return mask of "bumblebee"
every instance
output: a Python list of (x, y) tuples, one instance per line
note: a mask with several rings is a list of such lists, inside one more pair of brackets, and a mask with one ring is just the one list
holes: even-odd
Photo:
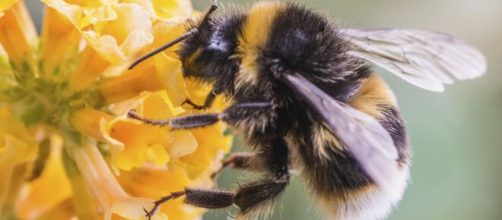
[(186, 34), (137, 60), (131, 67), (175, 44), (182, 43), (178, 52), (184, 76), (212, 85), (212, 89), (202, 106), (186, 100), (193, 108), (202, 109), (209, 107), (218, 94), (228, 98), (230, 106), (220, 113), (204, 113), (161, 120), (146, 119), (132, 111), (128, 116), (153, 125), (169, 126), (174, 129), (188, 129), (211, 125), (219, 121), (227, 123), (254, 151), (249, 153), (234, 153), (223, 161), (223, 166), (260, 173), (262, 178), (242, 185), (234, 191), (211, 189), (189, 188), (166, 196), (155, 202), (155, 207), (146, 213), (150, 218), (163, 202), (183, 196), (187, 204), (210, 209), (235, 205), (240, 209), (237, 219), (255, 219), (270, 209), (273, 202), (289, 184), (291, 169), (299, 170), (301, 178), (329, 219), (384, 219), (401, 199), (409, 178), (410, 158), (410, 143), (393, 93), (384, 81), (372, 71), (370, 64), (378, 66), (416, 86), (438, 92), (444, 89), (444, 85), (459, 80), (476, 78), (485, 72), (486, 62), (481, 53), (454, 37), (441, 33), (407, 29), (370, 29), (366, 30), (338, 28), (324, 17), (301, 5), (282, 2), (259, 2), (246, 11), (217, 15), (213, 13), (217, 8), (217, 2), (213, 1), (211, 7), (199, 21), (191, 22)]

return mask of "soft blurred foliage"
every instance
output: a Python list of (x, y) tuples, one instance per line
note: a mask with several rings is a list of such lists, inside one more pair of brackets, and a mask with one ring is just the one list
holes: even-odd
[[(309, 0), (302, 3), (327, 15), (343, 27), (366, 28), (387, 27), (416, 28), (446, 32), (454, 35), (479, 48), (487, 57), (489, 69), (486, 75), (477, 80), (460, 82), (453, 86), (448, 86), (446, 92), (438, 94), (416, 88), (396, 78), (384, 73), (399, 99), (402, 113), (406, 120), (414, 152), (414, 159), (412, 171), (412, 183), (399, 207), (395, 210), (390, 219), (417, 219), (495, 220), (502, 219), (502, 187), (502, 104), (502, 44), (499, 39), (502, 34), (502, 1), (498, 0), (347, 0), (327, 1), (323, 0)], [(272, 219), (302, 220), (320, 218), (311, 204), (312, 197), (305, 193), (302, 185), (295, 177), (292, 184), (278, 202)], [(242, 175), (234, 171), (227, 171), (220, 178), (220, 187), (233, 188)], [(234, 211), (226, 209), (208, 212), (205, 219), (224, 219)], [(38, 1), (29, 0), (28, 3), (39, 25), (41, 11)], [(225, 6), (238, 5), (245, 8), (255, 1), (225, 0), (220, 3)], [(202, 10), (210, 4), (210, 0), (195, 0), (193, 5)], [(234, 150), (247, 150), (241, 147)]]

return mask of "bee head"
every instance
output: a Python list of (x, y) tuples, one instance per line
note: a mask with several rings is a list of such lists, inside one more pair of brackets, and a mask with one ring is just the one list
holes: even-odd
[(235, 64), (235, 60), (231, 58), (235, 51), (237, 39), (237, 29), (235, 26), (237, 22), (224, 18), (205, 18), (193, 27), (191, 30), (197, 30), (197, 32), (184, 41), (178, 53), (183, 65), (183, 72), (185, 76), (206, 79), (217, 77), (223, 72), (227, 72), (230, 66)]
[(182, 63), (183, 74), (188, 77), (193, 77), (205, 81), (213, 81), (218, 78), (223, 74), (228, 75), (234, 73), (238, 65), (236, 60), (232, 59), (232, 55), (235, 51), (238, 33), (243, 20), (243, 16), (213, 17), (212, 14), (216, 9), (216, 3), (213, 4), (207, 13), (197, 22), (189, 22), (190, 27), (186, 33), (136, 60), (129, 68), (130, 70), (145, 60), (178, 43), (183, 42), (178, 52), (179, 57)]

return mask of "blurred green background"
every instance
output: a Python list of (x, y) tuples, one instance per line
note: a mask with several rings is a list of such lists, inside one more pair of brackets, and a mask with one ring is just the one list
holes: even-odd
[[(413, 28), (443, 31), (454, 35), (477, 47), (485, 54), (488, 61), (488, 73), (478, 80), (460, 82), (453, 86), (448, 86), (445, 92), (440, 94), (426, 91), (412, 86), (386, 73), (381, 74), (386, 78), (398, 97), (402, 114), (406, 121), (414, 153), (412, 172), (412, 181), (400, 205), (391, 216), (392, 220), (415, 219), (498, 220), (502, 219), (502, 76), (502, 0), (340, 0), (332, 1), (311, 0), (302, 2), (309, 7), (327, 15), (343, 27), (366, 28), (388, 27)], [(295, 177), (293, 182), (286, 192), (277, 203), (272, 219), (302, 220), (311, 219), (322, 219), (311, 204), (312, 197), (304, 192), (304, 188)], [(241, 175), (234, 171), (226, 171), (220, 178), (220, 187), (233, 188)], [(225, 219), (234, 213), (234, 208), (215, 211), (211, 211), (203, 218), (208, 220)], [(28, 4), (36, 19), (41, 13), (38, 1), (28, 0)], [(231, 4), (249, 6), (255, 1), (230, 0), (221, 0), (222, 4), (227, 6)], [(194, 0), (195, 8), (202, 9), (209, 5), (209, 0)]]

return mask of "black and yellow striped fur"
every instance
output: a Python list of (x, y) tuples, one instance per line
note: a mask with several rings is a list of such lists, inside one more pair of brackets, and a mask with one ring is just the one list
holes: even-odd
[[(184, 193), (186, 202), (200, 207), (217, 208), (235, 204), (241, 209), (238, 218), (255, 219), (257, 214), (267, 209), (273, 200), (282, 192), (289, 182), (289, 170), (294, 169), (300, 170), (301, 176), (315, 198), (328, 214), (328, 219), (372, 219), (385, 217), (400, 198), (390, 198), (376, 186), (333, 135), (325, 127), (323, 123), (301, 98), (274, 76), (287, 70), (301, 75), (335, 99), (345, 103), (377, 119), (392, 137), (403, 171), (408, 169), (409, 150), (406, 132), (393, 93), (382, 79), (373, 73), (363, 61), (347, 55), (350, 46), (339, 37), (335, 26), (323, 17), (302, 6), (281, 2), (259, 2), (246, 12), (235, 12), (224, 15), (207, 17), (191, 25), (198, 28), (198, 32), (184, 41), (179, 52), (185, 77), (193, 78), (213, 85), (213, 90), (208, 96), (205, 106), (210, 105), (215, 95), (224, 95), (230, 100), (231, 106), (222, 117), (256, 153), (236, 154), (223, 162), (225, 166), (256, 171), (264, 174), (260, 180), (241, 185), (234, 193), (213, 190), (203, 191), (188, 188)], [(396, 190), (402, 192), (406, 186), (407, 172), (403, 172), (403, 176), (396, 179)], [(239, 105), (243, 103), (271, 103), (266, 107)]]

